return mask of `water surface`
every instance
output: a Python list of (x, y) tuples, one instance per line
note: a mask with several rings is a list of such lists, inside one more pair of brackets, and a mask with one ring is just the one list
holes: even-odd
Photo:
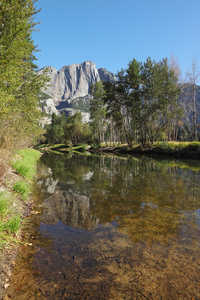
[(91, 156), (75, 155), (71, 157), (52, 154), (42, 155), (39, 166), (38, 179), (34, 189), (35, 212), (26, 223), (24, 234), (27, 240), (26, 244), (21, 247), (16, 266), (13, 273), (8, 294), (14, 299), (138, 299), (200, 299), (200, 173), (195, 161), (192, 167), (179, 161), (159, 160), (142, 157)]

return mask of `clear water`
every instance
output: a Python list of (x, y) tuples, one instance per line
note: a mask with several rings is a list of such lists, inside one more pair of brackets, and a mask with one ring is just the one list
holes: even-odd
[(39, 165), (38, 178), (34, 190), (34, 198), (35, 204), (34, 213), (25, 223), (24, 236), (27, 242), (21, 247), (8, 291), (12, 299), (143, 299), (200, 299), (200, 168), (194, 160), (191, 165), (185, 162), (153, 159), (141, 157), (92, 156), (75, 155), (71, 157), (64, 155), (47, 154), (42, 157)]

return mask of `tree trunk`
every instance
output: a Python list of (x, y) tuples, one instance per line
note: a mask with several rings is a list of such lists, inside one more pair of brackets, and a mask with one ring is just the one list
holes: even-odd
[(196, 102), (195, 104), (196, 100), (195, 102), (196, 98), (195, 100), (196, 88), (194, 83), (193, 85), (193, 130), (194, 140), (198, 139), (197, 138), (196, 129)]

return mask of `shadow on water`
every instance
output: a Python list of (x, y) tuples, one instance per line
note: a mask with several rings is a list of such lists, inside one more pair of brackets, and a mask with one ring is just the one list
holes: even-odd
[(115, 156), (61, 156), (53, 154), (42, 155), (38, 170), (39, 176), (34, 188), (35, 212), (27, 222), (24, 234), (28, 242), (21, 247), (8, 292), (13, 299), (188, 299), (200, 299), (200, 190), (200, 171), (181, 166), (181, 162), (154, 160), (156, 159), (129, 157), (119, 158)]

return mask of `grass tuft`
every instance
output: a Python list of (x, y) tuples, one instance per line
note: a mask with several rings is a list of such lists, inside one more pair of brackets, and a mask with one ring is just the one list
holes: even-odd
[(3, 192), (1, 193), (0, 194), (0, 218), (4, 218), (10, 211), (10, 206), (11, 200), (9, 196), (4, 192)]
[(19, 214), (16, 216), (12, 216), (8, 221), (6, 224), (5, 229), (10, 233), (17, 233), (18, 229), (19, 230), (21, 222), (20, 216)]
[(40, 156), (40, 152), (36, 151), (38, 150), (30, 149), (23, 149), (18, 152), (18, 154), (23, 158), (20, 160), (18, 160), (12, 164), (14, 168), (24, 179), (29, 181), (36, 175), (37, 167), (36, 163)]
[(5, 234), (1, 232), (0, 233), (0, 251), (2, 251), (6, 248), (4, 247), (8, 247), (10, 246), (14, 243), (19, 243), (19, 241), (13, 237), (8, 235), (7, 233)]
[[(26, 201), (31, 191), (30, 185), (33, 178), (36, 174), (37, 170), (37, 162), (40, 157), (40, 152), (33, 149), (23, 149), (18, 152), (19, 158), (15, 161), (11, 162), (11, 164), (18, 174), (24, 178), (16, 182), (13, 187), (13, 191), (21, 195), (23, 200)], [(17, 209), (13, 210), (13, 200), (8, 193), (0, 193), (0, 250), (5, 249), (5, 246), (10, 246), (14, 242), (18, 241), (14, 238), (14, 234), (16, 234), (20, 227), (21, 221), (20, 214), (16, 214), (16, 210)]]
[(16, 182), (13, 187), (13, 192), (14, 190), (17, 194), (21, 195), (23, 200), (26, 201), (27, 201), (28, 195), (29, 195), (31, 191), (30, 190), (30, 185), (26, 182), (24, 180), (20, 180)]
[(2, 192), (1, 194), (0, 192), (0, 250), (2, 251), (5, 247), (6, 246), (11, 245), (12, 242), (17, 242), (12, 235), (16, 234), (20, 227), (21, 222), (20, 215), (15, 215), (12, 213), (11, 206), (13, 202), (13, 200), (10, 195), (5, 193), (6, 192)]

